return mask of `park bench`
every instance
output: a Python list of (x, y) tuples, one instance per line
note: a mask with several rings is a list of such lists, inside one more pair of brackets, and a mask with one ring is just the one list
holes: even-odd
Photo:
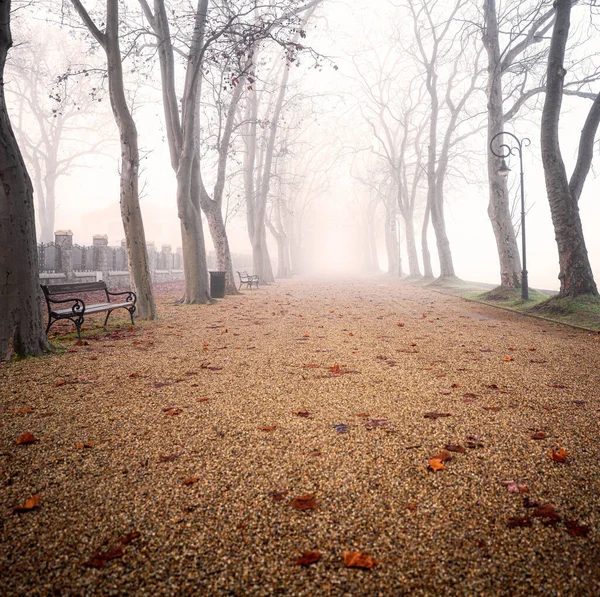
[[(116, 292), (110, 292), (103, 280), (98, 282), (62, 284), (56, 285), (41, 285), (48, 309), (48, 324), (46, 330), (46, 335), (52, 324), (59, 320), (68, 319), (76, 325), (78, 338), (81, 338), (81, 328), (85, 315), (94, 313), (107, 312), (104, 323), (105, 327), (110, 315), (114, 309), (123, 308), (129, 311), (132, 324), (135, 322), (133, 318), (137, 297), (134, 291)], [(106, 302), (87, 304), (81, 296), (83, 293), (104, 291), (106, 298)], [(125, 296), (117, 301), (111, 303), (111, 297)], [(69, 304), (69, 308), (56, 308), (60, 304)], [(60, 299), (52, 298), (57, 296), (68, 297)]]
[(240, 285), (239, 289), (241, 289), (244, 284), (250, 289), (252, 289), (252, 286), (255, 285), (257, 290), (259, 286), (259, 275), (249, 275), (246, 271), (238, 272), (237, 273), (239, 277), (240, 281)]

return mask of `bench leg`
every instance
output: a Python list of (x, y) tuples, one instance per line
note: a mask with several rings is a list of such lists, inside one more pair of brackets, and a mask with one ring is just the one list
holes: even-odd
[(81, 327), (83, 322), (83, 318), (77, 318), (74, 322), (76, 326), (77, 334), (79, 340), (81, 340)]
[(112, 310), (108, 310), (110, 311), (107, 311), (107, 315), (106, 315), (104, 323), (104, 328), (105, 326), (106, 328), (109, 317), (112, 312)]
[(137, 307), (133, 306), (126, 309), (129, 311), (129, 312), (132, 325), (134, 325), (134, 313)]

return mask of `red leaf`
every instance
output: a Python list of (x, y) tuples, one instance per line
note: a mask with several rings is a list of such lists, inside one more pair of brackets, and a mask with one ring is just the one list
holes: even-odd
[(297, 497), (292, 500), (289, 505), (299, 510), (303, 511), (309, 509), (316, 510), (318, 509), (318, 505), (315, 501), (313, 494), (305, 494)]
[(280, 490), (275, 490), (271, 492), (269, 494), (273, 501), (277, 502), (282, 501), (285, 499), (285, 495), (288, 493), (288, 489), (282, 489)]
[(370, 569), (374, 567), (378, 562), (370, 557), (368, 554), (359, 551), (357, 552), (344, 552), (343, 556), (345, 566), (349, 568), (351, 567), (365, 569)]
[(460, 445), (456, 444), (446, 444), (445, 449), (451, 452), (455, 452), (463, 454), (466, 452), (465, 448)]
[(135, 531), (130, 533), (124, 537), (120, 539), (120, 543), (124, 545), (131, 543), (133, 541), (141, 536), (141, 534), (139, 531)]
[(532, 434), (530, 437), (535, 440), (541, 440), (546, 438), (547, 436), (547, 434), (546, 433), (542, 431), (538, 431), (538, 432)]
[(434, 420), (438, 418), (447, 417), (452, 416), (450, 415), (452, 414), (448, 413), (429, 412), (424, 414), (424, 418), (428, 418)]
[(321, 553), (314, 551), (308, 552), (302, 552), (301, 556), (296, 559), (296, 565), (307, 566), (317, 562), (321, 557)]
[(195, 477), (191, 477), (191, 478), (184, 482), (183, 483), (184, 486), (188, 486), (193, 484), (197, 482), (199, 478)]
[(98, 552), (91, 557), (86, 563), (85, 561), (83, 565), (99, 569), (104, 568), (110, 560), (122, 557), (124, 553), (123, 549), (118, 546), (106, 552)]
[(529, 516), (523, 516), (521, 517), (510, 517), (507, 522), (507, 526), (510, 528), (514, 528), (531, 527), (533, 522)]
[(19, 437), (16, 442), (17, 445), (26, 445), (31, 444), (37, 441), (38, 441), (31, 433), (27, 432), (19, 436)]
[(567, 532), (573, 536), (578, 537), (583, 537), (587, 536), (590, 530), (590, 527), (586, 525), (580, 525), (576, 520), (565, 520), (565, 525), (567, 529)]

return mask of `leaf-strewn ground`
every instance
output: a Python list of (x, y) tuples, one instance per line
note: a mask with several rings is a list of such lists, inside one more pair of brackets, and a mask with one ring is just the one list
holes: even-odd
[(378, 279), (331, 283), (298, 279), (225, 299), (211, 306), (172, 305), (180, 290), (172, 286), (159, 297), (159, 322), (94, 328), (92, 321), (82, 343), (70, 336), (54, 340), (65, 352), (0, 366), (0, 594), (7, 595), (512, 595), (600, 595), (600, 337), (526, 318), (398, 282)]

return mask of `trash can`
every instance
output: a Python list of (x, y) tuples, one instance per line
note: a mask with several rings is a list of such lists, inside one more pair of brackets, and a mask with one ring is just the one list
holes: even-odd
[(222, 271), (210, 271), (210, 294), (211, 298), (224, 298), (225, 292), (226, 272)]

